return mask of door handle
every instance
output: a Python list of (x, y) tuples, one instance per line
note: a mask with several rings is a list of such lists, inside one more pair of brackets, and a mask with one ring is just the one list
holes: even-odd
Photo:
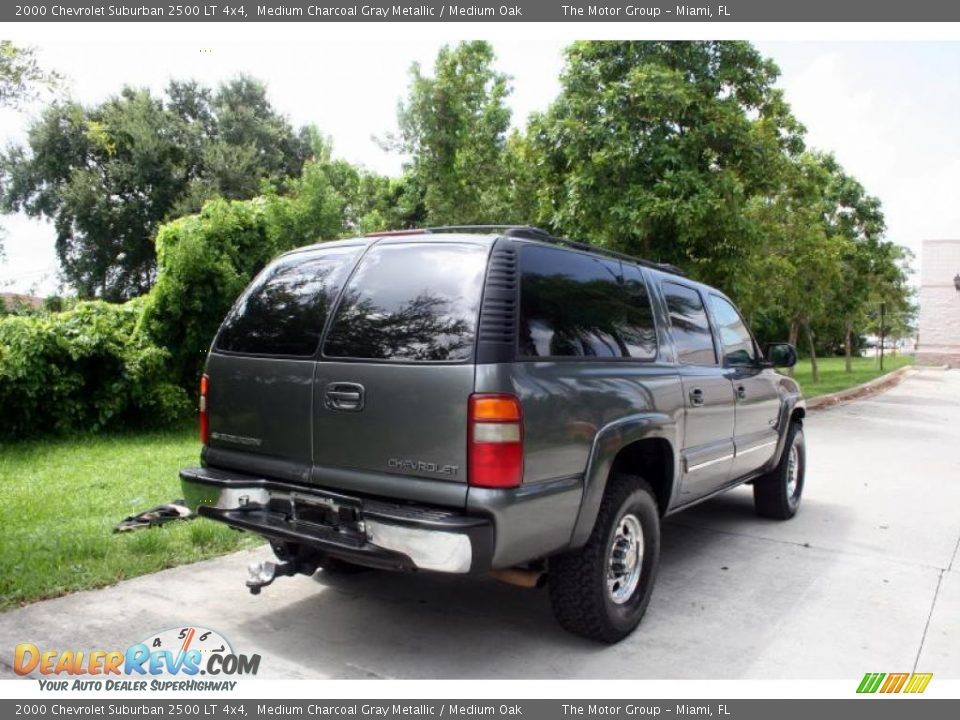
[(741, 385), (736, 387), (737, 399), (746, 399), (747, 394), (745, 386)]
[(702, 389), (698, 388), (694, 388), (690, 390), (689, 395), (691, 405), (696, 406), (702, 406), (704, 403), (704, 395)]
[(357, 383), (341, 382), (335, 382), (327, 385), (324, 395), (324, 404), (327, 409), (346, 411), (359, 411), (363, 409), (365, 392), (363, 386)]

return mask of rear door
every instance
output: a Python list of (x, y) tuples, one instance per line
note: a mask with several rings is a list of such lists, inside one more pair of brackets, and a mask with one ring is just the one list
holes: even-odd
[(468, 399), (473, 390), (475, 337), (489, 245), (466, 242), (397, 240), (382, 240), (365, 253), (344, 290), (329, 327), (315, 372), (315, 393), (313, 411), (314, 483), (339, 489), (440, 502), (465, 502), (467, 471), (466, 445)]
[(702, 294), (694, 287), (680, 282), (666, 281), (660, 285), (670, 319), (670, 333), (674, 346), (686, 404), (682, 475), (679, 503), (685, 504), (721, 488), (727, 482), (733, 461), (734, 401), (732, 386), (719, 362)]
[(207, 464), (296, 481), (307, 481), (313, 461), (312, 427), (313, 385), (316, 352), (330, 308), (363, 249), (360, 244), (335, 246), (285, 255), (267, 267), (239, 298), (219, 330), (205, 370), (209, 378), (207, 402), (210, 432), (206, 456)]

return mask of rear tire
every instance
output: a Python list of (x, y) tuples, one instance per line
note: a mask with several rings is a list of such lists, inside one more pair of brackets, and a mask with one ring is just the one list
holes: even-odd
[(791, 519), (798, 512), (804, 487), (805, 469), (805, 447), (803, 429), (799, 422), (792, 422), (788, 430), (783, 452), (777, 467), (769, 473), (755, 480), (753, 486), (756, 513), (762, 517), (781, 520)]
[(591, 537), (581, 549), (551, 558), (549, 563), (548, 586), (554, 614), (560, 625), (570, 632), (599, 642), (616, 643), (632, 633), (642, 619), (650, 599), (658, 567), (660, 546), (659, 514), (655, 497), (649, 485), (638, 477), (620, 475), (612, 478), (604, 496)]

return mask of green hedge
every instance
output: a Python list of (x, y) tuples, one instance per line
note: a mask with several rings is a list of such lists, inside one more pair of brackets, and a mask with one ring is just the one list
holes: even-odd
[(166, 425), (190, 412), (208, 347), (219, 325), (240, 292), (273, 257), (286, 250), (346, 233), (346, 205), (330, 180), (330, 163), (311, 161), (285, 197), (269, 191), (262, 197), (244, 201), (210, 200), (199, 213), (165, 223), (157, 233), (158, 280), (149, 294), (121, 305), (83, 301), (67, 312), (0, 318), (0, 437), (24, 437), (53, 432), (91, 431), (129, 425)]
[(195, 387), (210, 344), (221, 322), (240, 293), (268, 262), (282, 252), (325, 239), (335, 238), (345, 233), (345, 202), (328, 177), (329, 167), (319, 162), (307, 162), (301, 178), (292, 183), (290, 195), (280, 196), (272, 193), (247, 201), (214, 200), (206, 203), (200, 213), (175, 220), (162, 226), (157, 234), (158, 280), (146, 299), (142, 330), (154, 343), (171, 351), (170, 368), (181, 386), (191, 390)]
[(136, 330), (143, 308), (141, 299), (120, 306), (98, 301), (82, 302), (70, 311), (33, 316), (11, 316), (0, 318), (0, 407), (2, 411), (0, 437), (15, 438), (52, 432), (78, 432), (130, 426), (155, 426), (168, 424), (189, 413), (192, 405), (186, 392), (169, 378), (169, 353), (146, 340)]

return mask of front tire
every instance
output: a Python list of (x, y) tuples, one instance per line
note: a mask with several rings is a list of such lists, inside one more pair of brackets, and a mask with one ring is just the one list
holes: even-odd
[(615, 643), (629, 635), (639, 625), (650, 599), (659, 563), (660, 537), (658, 506), (650, 486), (639, 477), (617, 476), (612, 478), (600, 507), (594, 529), (587, 543), (580, 549), (552, 558), (549, 564), (548, 587), (555, 617), (563, 628), (575, 634), (600, 642)]
[(791, 422), (780, 461), (775, 469), (755, 481), (753, 485), (756, 514), (762, 517), (781, 520), (791, 519), (798, 512), (804, 486), (806, 458), (804, 436), (802, 426), (797, 422)]

